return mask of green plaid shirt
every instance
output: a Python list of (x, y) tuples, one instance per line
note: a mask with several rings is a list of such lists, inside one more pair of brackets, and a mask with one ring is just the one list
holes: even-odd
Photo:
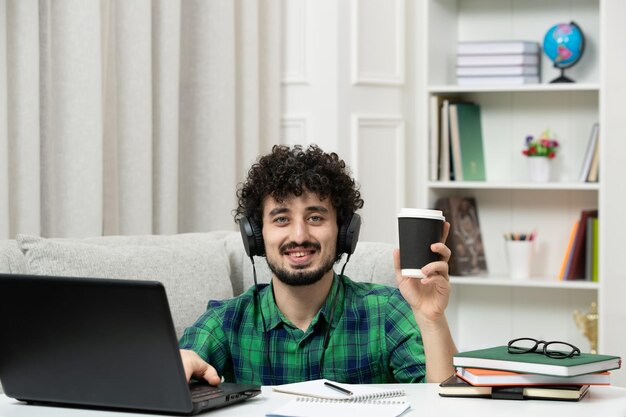
[[(347, 277), (342, 278), (335, 274), (333, 285), (326, 301), (305, 332), (291, 323), (276, 306), (271, 285), (260, 285), (260, 305), (263, 310), (267, 331), (264, 335), (262, 317), (256, 305), (253, 287), (238, 297), (221, 301), (210, 301), (207, 310), (194, 325), (186, 329), (179, 343), (181, 348), (193, 350), (214, 367), (229, 382), (269, 385), (289, 383), (322, 378), (348, 383), (423, 382), (425, 375), (425, 359), (421, 336), (410, 307), (397, 289), (375, 284), (353, 282)], [(323, 369), (320, 371), (320, 361), (333, 298), (338, 290), (336, 309), (331, 327), (328, 347), (325, 354)]]

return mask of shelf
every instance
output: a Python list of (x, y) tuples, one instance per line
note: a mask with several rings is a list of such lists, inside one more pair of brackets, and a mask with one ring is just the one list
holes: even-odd
[[(548, 28), (564, 19), (563, 9), (548, 2), (517, 0), (502, 2), (491, 0), (427, 0), (420, 18), (425, 28), (424, 58), (419, 65), (420, 125), (419, 137), (431, 139), (422, 145), (420, 165), (424, 166), (419, 196), (432, 208), (438, 199), (450, 196), (471, 197), (476, 200), (482, 240), (479, 247), (486, 253), (488, 272), (481, 276), (450, 276), (455, 291), (451, 304), (451, 324), (456, 343), (474, 348), (503, 340), (511, 335), (532, 333), (587, 344), (586, 337), (571, 319), (573, 311), (587, 308), (593, 302), (597, 303), (601, 324), (598, 335), (599, 350), (624, 350), (626, 337), (617, 330), (622, 323), (612, 312), (626, 286), (620, 276), (623, 267), (614, 253), (623, 234), (617, 208), (625, 197), (612, 189), (618, 190), (626, 141), (620, 140), (622, 114), (617, 110), (621, 95), (610, 87), (623, 78), (626, 57), (609, 53), (610, 41), (624, 35), (626, 27), (618, 22), (626, 7), (619, 2), (595, 0), (568, 2), (566, 20), (575, 21), (585, 31), (586, 53), (574, 67), (564, 72), (577, 83), (551, 84), (550, 80), (559, 75), (549, 58), (541, 50), (539, 70), (542, 83), (521, 85), (457, 85), (456, 64), (458, 41), (490, 41), (520, 39), (541, 42)], [(484, 164), (487, 181), (429, 181), (431, 173), (438, 173), (439, 143), (431, 132), (442, 133), (440, 101), (472, 102), (480, 106)], [(574, 222), (580, 218), (581, 211), (595, 207), (602, 213), (598, 225), (599, 268), (602, 282), (558, 280)], [(528, 160), (520, 155), (525, 137), (539, 134), (549, 128), (562, 145), (553, 164), (550, 183), (529, 182)], [(530, 280), (512, 279), (508, 272), (510, 267), (502, 237), (503, 232), (536, 230), (540, 233), (534, 248)], [(601, 125), (600, 168), (603, 174), (600, 183), (578, 182), (594, 122)], [(478, 329), (474, 323), (490, 322), (486, 329)]]
[(525, 280), (514, 280), (504, 277), (451, 277), (450, 282), (454, 285), (494, 286), (515, 287), (536, 288), (563, 289), (597, 290), (599, 286), (598, 282), (580, 281), (566, 281), (548, 280), (537, 278), (533, 278)]
[(476, 85), (463, 86), (459, 85), (436, 85), (428, 87), (428, 92), (432, 94), (470, 93), (487, 93), (530, 92), (562, 92), (599, 91), (601, 86), (597, 83), (570, 83), (568, 84), (538, 84), (516, 85), (486, 85), (482, 86)]
[(489, 189), (498, 190), (502, 189), (509, 190), (529, 190), (538, 191), (542, 190), (551, 191), (557, 191), (561, 190), (566, 191), (572, 190), (579, 191), (599, 191), (599, 183), (561, 182), (550, 182), (546, 183), (528, 182), (493, 182), (471, 181), (462, 181), (458, 182), (452, 181), (431, 181), (427, 183), (427, 187), (431, 189)]

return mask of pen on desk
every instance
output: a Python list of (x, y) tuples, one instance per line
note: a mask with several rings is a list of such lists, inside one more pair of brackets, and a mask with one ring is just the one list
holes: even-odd
[(337, 385), (331, 383), (327, 381), (325, 381), (324, 384), (325, 385), (336, 390), (341, 392), (347, 395), (353, 395), (353, 392), (346, 389)]

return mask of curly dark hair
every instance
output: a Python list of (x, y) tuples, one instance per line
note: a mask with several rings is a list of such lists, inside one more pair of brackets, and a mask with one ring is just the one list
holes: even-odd
[(331, 203), (336, 210), (338, 226), (347, 218), (358, 209), (362, 208), (364, 203), (357, 184), (352, 177), (349, 169), (336, 153), (326, 153), (316, 145), (310, 145), (306, 150), (299, 144), (291, 148), (283, 145), (275, 145), (270, 153), (259, 158), (257, 162), (249, 169), (246, 181), (239, 184), (237, 191), (238, 206), (234, 211), (235, 222), (243, 216), (253, 218), (262, 226), (262, 204), (265, 197), (272, 196), (276, 201), (281, 202), (292, 196), (301, 196), (306, 190), (318, 195), (320, 199), (330, 198)]

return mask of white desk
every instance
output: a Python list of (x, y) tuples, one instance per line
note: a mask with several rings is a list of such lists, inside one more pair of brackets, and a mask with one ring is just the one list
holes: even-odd
[[(402, 416), (456, 417), (487, 416), (570, 417), (587, 417), (592, 416), (613, 417), (626, 417), (626, 388), (593, 386), (586, 397), (579, 402), (528, 400), (522, 401), (473, 398), (445, 398), (438, 396), (438, 384), (402, 384), (401, 386), (407, 391), (411, 410)], [(134, 417), (144, 414), (123, 412), (123, 413), (72, 408), (32, 406), (22, 403), (0, 394), (0, 417)], [(201, 414), (212, 417), (233, 417), (262, 416), (295, 397), (287, 394), (273, 393), (269, 387), (264, 387), (261, 395), (239, 404)]]

